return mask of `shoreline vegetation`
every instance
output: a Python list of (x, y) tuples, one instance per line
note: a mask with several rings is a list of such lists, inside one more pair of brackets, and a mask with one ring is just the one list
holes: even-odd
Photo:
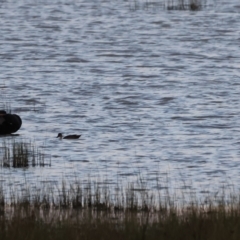
[(136, 183), (132, 182), (124, 186), (120, 184), (115, 187), (100, 184), (98, 181), (89, 181), (84, 184), (78, 181), (68, 184), (63, 180), (60, 187), (55, 187), (51, 184), (44, 183), (40, 186), (30, 187), (27, 184), (16, 191), (15, 187), (11, 185), (6, 192), (6, 186), (0, 186), (0, 240), (17, 239), (37, 239), (125, 239), (181, 239), (185, 240), (192, 239), (214, 239), (218, 240), (235, 239), (240, 239), (240, 194), (232, 193), (227, 194), (223, 188), (220, 196), (210, 196), (201, 201), (193, 197), (185, 196), (181, 201), (177, 200), (166, 190), (164, 194), (159, 191), (151, 191), (144, 188), (143, 180), (139, 179)]
[[(154, 189), (149, 188), (146, 179), (139, 173), (138, 178), (125, 184), (120, 180), (115, 185), (99, 178), (94, 180), (89, 177), (85, 183), (78, 180), (76, 175), (75, 181), (68, 183), (64, 180), (58, 185), (52, 182), (36, 180), (36, 185), (31, 184), (25, 176), (25, 183), (16, 185), (9, 178), (9, 182), (4, 179), (0, 179), (0, 240), (21, 239), (27, 240), (32, 239), (36, 240), (41, 239), (47, 240), (64, 239), (120, 239), (126, 240), (135, 239), (150, 240), (154, 239), (185, 240), (191, 239), (218, 240), (240, 239), (240, 192), (224, 187), (214, 194), (209, 193), (202, 201), (191, 192), (187, 193), (183, 191), (177, 194), (170, 191), (168, 187), (158, 181), (160, 176), (156, 176), (156, 185)], [(3, 140), (0, 154), (1, 171), (5, 171), (9, 168), (22, 168), (24, 172), (28, 167), (38, 167), (51, 166), (51, 159), (50, 164), (46, 164), (45, 156), (34, 143), (21, 140)]]

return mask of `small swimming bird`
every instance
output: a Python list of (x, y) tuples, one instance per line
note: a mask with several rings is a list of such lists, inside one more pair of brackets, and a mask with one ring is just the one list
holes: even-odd
[(57, 137), (57, 138), (64, 139), (78, 139), (82, 136), (80, 135), (68, 135), (64, 137), (63, 137), (62, 133), (59, 133)]

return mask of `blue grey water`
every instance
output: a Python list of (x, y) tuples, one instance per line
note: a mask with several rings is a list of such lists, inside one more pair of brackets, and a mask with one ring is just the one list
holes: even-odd
[[(2, 107), (10, 106), (12, 112), (20, 115), (24, 123), (15, 140), (24, 139), (34, 141), (36, 145), (44, 148), (44, 153), (51, 157), (51, 167), (39, 167), (24, 169), (0, 168), (0, 177), (3, 184), (43, 181), (57, 182), (63, 179), (73, 180), (77, 178), (81, 180), (97, 177), (103, 178), (113, 184), (122, 179), (130, 182), (141, 173), (155, 189), (157, 177), (162, 185), (179, 189), (187, 188), (195, 192), (213, 191), (224, 185), (231, 188), (239, 186), (240, 178), (240, 23), (240, 4), (238, 0), (222, 1), (207, 1), (201, 11), (169, 11), (163, 2), (109, 0), (103, 1), (70, 0), (36, 1), (24, 0), (16, 1), (6, 0), (0, 2), (0, 103)], [(82, 134), (80, 140), (74, 141), (60, 140), (55, 137), (60, 132), (67, 134)], [(7, 139), (0, 138), (0, 145)]]

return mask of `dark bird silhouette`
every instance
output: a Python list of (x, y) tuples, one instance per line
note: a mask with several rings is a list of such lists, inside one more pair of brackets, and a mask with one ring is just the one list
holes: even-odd
[(57, 138), (64, 139), (78, 139), (82, 136), (80, 135), (68, 135), (64, 137), (63, 138), (63, 134), (61, 133), (59, 133), (57, 137)]
[(3, 110), (0, 110), (0, 135), (11, 134), (19, 130), (22, 124), (22, 120), (21, 119), (18, 115), (14, 114), (10, 114)]

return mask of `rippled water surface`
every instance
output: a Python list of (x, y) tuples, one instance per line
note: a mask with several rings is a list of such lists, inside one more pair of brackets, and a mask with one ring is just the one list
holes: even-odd
[[(21, 182), (25, 178), (33, 181), (37, 179), (58, 181), (65, 177), (71, 179), (86, 179), (90, 176), (106, 176), (109, 182), (115, 183), (119, 177), (123, 179), (132, 179), (140, 172), (145, 175), (154, 187), (156, 176), (161, 181), (171, 181), (175, 184), (196, 191), (215, 188), (227, 183), (237, 186), (240, 179), (240, 45), (240, 3), (236, 0), (223, 2), (208, 1), (201, 11), (169, 11), (160, 1), (148, 3), (129, 1), (66, 1), (14, 1), (7, 0), (0, 3), (0, 90), (2, 106), (10, 105), (12, 112), (19, 114), (24, 122), (15, 139), (32, 139), (39, 146), (44, 146), (44, 152), (51, 157), (52, 166), (43, 168), (15, 169), (0, 168), (1, 180)], [(55, 138), (60, 131), (66, 134), (82, 134), (80, 140), (70, 141)], [(0, 138), (1, 145), (7, 138)]]

